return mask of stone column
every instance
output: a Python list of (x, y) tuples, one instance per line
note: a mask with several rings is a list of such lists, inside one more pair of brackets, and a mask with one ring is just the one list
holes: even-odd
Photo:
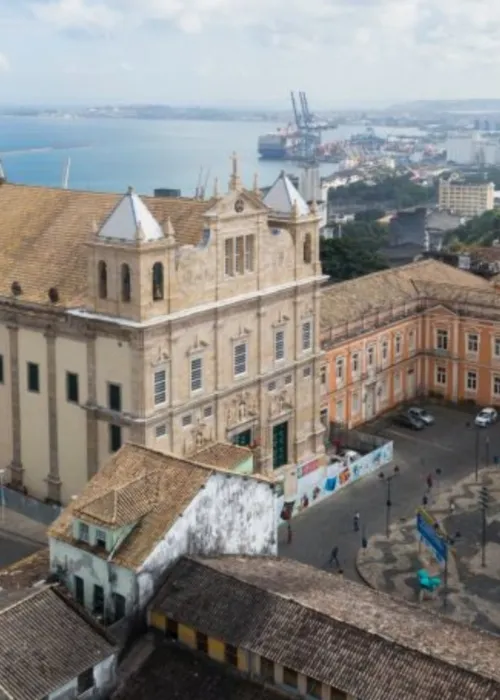
[(19, 351), (18, 328), (17, 324), (8, 324), (10, 347), (10, 366), (12, 425), (13, 458), (10, 467), (12, 485), (18, 488), (23, 486), (23, 474), (24, 470), (22, 466), (21, 456), (21, 420), (20, 397), (19, 372)]
[(61, 499), (61, 482), (59, 473), (58, 450), (57, 411), (56, 374), (56, 336), (53, 329), (48, 329), (45, 335), (47, 343), (47, 384), (49, 431), (49, 473), (47, 477), (48, 491), (47, 495), (49, 500), (60, 503)]
[(87, 414), (87, 475), (89, 480), (98, 470), (99, 465), (98, 462), (98, 430), (97, 407), (96, 370), (96, 341), (95, 334), (91, 334), (87, 336), (87, 376), (88, 380), (87, 391), (87, 403), (88, 407)]

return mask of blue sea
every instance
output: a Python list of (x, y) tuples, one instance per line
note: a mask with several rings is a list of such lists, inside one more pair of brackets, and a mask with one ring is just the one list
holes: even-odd
[[(251, 187), (254, 175), (258, 173), (261, 186), (270, 185), (284, 167), (289, 173), (298, 171), (291, 163), (260, 161), (257, 154), (257, 141), (260, 134), (276, 130), (279, 124), (261, 122), (161, 121), (130, 119), (84, 119), (70, 118), (0, 117), (0, 156), (9, 182), (53, 186), (60, 186), (67, 161), (70, 157), (69, 188), (76, 189), (124, 192), (130, 184), (140, 193), (152, 194), (153, 190), (160, 187), (180, 189), (183, 195), (192, 197), (198, 185), (207, 183), (207, 194), (211, 194), (214, 178), (218, 176), (221, 189), (228, 183), (231, 166), (231, 155), (234, 150), (238, 153), (242, 178), (246, 186)], [(325, 140), (344, 139), (355, 133), (363, 132), (363, 127), (340, 127), (335, 131), (326, 133)], [(326, 175), (335, 171), (336, 165), (322, 165), (322, 174)], [(382, 136), (388, 130), (377, 130)]]

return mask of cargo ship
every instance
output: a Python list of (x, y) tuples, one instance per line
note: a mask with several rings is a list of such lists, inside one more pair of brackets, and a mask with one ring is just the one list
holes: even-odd
[(260, 158), (270, 160), (286, 160), (293, 157), (293, 153), (297, 146), (298, 140), (294, 131), (287, 129), (278, 129), (277, 131), (261, 135), (258, 140), (258, 153)]

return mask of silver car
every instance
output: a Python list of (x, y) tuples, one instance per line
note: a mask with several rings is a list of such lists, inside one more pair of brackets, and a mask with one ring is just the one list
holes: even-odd
[(430, 425), (434, 424), (435, 420), (434, 416), (429, 412), (425, 409), (420, 407), (410, 407), (408, 410), (408, 414), (413, 417), (421, 421), (426, 425)]

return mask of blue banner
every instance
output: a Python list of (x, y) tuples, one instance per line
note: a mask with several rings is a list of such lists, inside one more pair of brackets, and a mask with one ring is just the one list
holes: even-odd
[(432, 550), (437, 560), (441, 562), (445, 561), (447, 557), (447, 542), (439, 533), (439, 531), (435, 528), (433, 523), (429, 521), (422, 512), (417, 512), (417, 530), (422, 540), (427, 547)]

